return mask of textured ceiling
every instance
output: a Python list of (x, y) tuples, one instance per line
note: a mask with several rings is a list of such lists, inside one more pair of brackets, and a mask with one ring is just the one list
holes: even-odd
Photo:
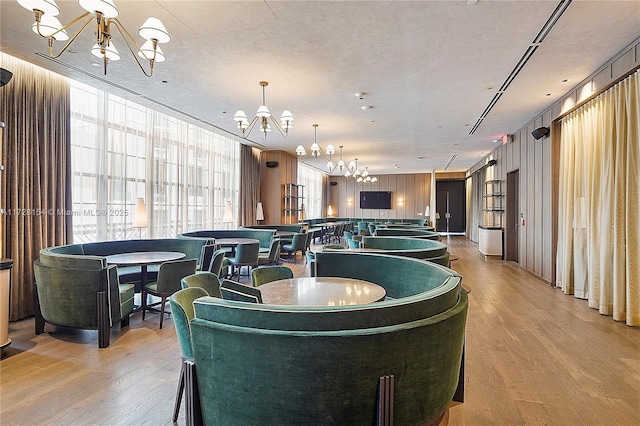
[[(299, 143), (308, 149), (313, 141), (313, 123), (318, 123), (318, 144), (344, 146), (344, 160), (358, 158), (361, 169), (367, 166), (372, 174), (415, 173), (444, 168), (454, 154), (458, 155), (449, 170), (466, 170), (495, 147), (492, 140), (517, 131), (640, 35), (640, 1), (573, 1), (486, 118), (470, 136), (470, 132), (500, 87), (559, 5), (557, 1), (478, 1), (474, 6), (462, 1), (116, 1), (121, 21), (133, 35), (148, 16), (159, 17), (172, 35), (172, 42), (162, 46), (168, 61), (157, 64), (154, 77), (144, 78), (118, 35), (113, 35), (123, 60), (111, 63), (105, 77), (89, 52), (94, 32), (87, 29), (71, 46), (77, 53), (65, 52), (56, 62), (46, 58), (47, 43), (29, 29), (34, 17), (14, 0), (1, 0), (0, 5), (0, 50), (48, 69), (160, 109), (180, 111), (195, 121), (201, 121), (237, 136), (233, 115), (240, 108), (251, 117), (261, 102), (260, 80), (267, 80), (266, 103), (276, 117), (286, 108), (296, 116), (290, 136), (285, 140), (274, 130), (265, 141), (255, 129), (249, 141), (262, 149), (282, 149), (293, 153)], [(61, 22), (67, 22), (84, 11), (75, 1), (59, 1)], [(322, 169), (326, 162), (305, 157), (307, 162)], [(353, 95), (357, 92), (368, 93), (363, 101)], [(374, 106), (366, 112), (360, 108), (364, 105)]]

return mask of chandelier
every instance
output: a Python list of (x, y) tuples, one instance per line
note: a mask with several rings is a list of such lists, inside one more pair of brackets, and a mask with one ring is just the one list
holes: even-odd
[[(351, 177), (355, 178), (358, 183), (373, 183), (377, 182), (377, 178), (369, 176), (367, 168), (362, 174), (358, 168), (358, 159), (356, 158), (347, 165), (343, 159), (343, 146), (339, 145), (340, 153), (340, 158), (335, 166), (332, 160), (332, 156), (335, 152), (334, 146), (330, 144), (323, 150), (317, 142), (317, 130), (318, 124), (313, 124), (314, 130), (314, 141), (310, 148), (311, 155), (317, 160), (320, 155), (324, 156), (327, 160), (327, 169), (331, 175), (337, 168), (340, 174), (343, 174), (345, 178), (349, 179)], [(304, 157), (307, 153), (303, 145), (298, 145), (296, 149), (296, 153), (299, 157)]]
[(377, 177), (373, 177), (369, 175), (368, 171), (368, 167), (365, 167), (365, 171), (359, 176), (357, 177), (356, 182), (361, 184), (372, 183), (372, 184), (377, 182)]
[[(108, 60), (116, 61), (121, 58), (112, 40), (112, 24), (117, 29), (142, 72), (148, 77), (153, 76), (154, 63), (165, 61), (165, 56), (157, 44), (170, 42), (170, 36), (166, 29), (159, 19), (151, 17), (146, 20), (139, 30), (139, 35), (147, 41), (140, 47), (117, 17), (119, 13), (112, 0), (79, 0), (79, 4), (87, 11), (63, 26), (56, 17), (61, 11), (54, 0), (17, 0), (19, 4), (28, 10), (32, 10), (35, 15), (35, 21), (32, 27), (33, 31), (43, 37), (48, 39), (49, 51), (49, 56), (56, 58), (62, 55), (78, 36), (92, 21), (96, 21), (96, 44), (90, 49), (93, 55), (103, 60), (105, 76), (107, 72)], [(84, 20), (81, 27), (70, 39), (66, 31), (71, 26)], [(53, 48), (55, 40), (64, 41), (69, 40), (58, 53), (54, 55)], [(149, 62), (149, 71), (147, 72), (140, 61), (136, 56), (136, 52), (139, 57)]]
[(280, 124), (274, 119), (266, 105), (265, 88), (269, 83), (265, 81), (260, 81), (259, 84), (262, 88), (262, 104), (258, 109), (255, 116), (251, 122), (249, 122), (246, 114), (242, 110), (238, 110), (232, 119), (237, 122), (237, 126), (242, 132), (242, 137), (247, 139), (255, 126), (259, 121), (259, 128), (264, 134), (265, 141), (268, 132), (271, 132), (272, 129), (269, 123), (269, 118), (271, 121), (285, 139), (288, 135), (289, 129), (293, 127), (294, 116), (292, 114), (289, 110), (284, 110), (280, 118)]

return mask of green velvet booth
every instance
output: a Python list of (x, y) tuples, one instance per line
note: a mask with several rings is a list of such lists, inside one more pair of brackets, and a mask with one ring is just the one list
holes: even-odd
[[(51, 247), (40, 250), (40, 260), (47, 265), (73, 268), (74, 267), (83, 265), (92, 258), (104, 259), (105, 256), (124, 253), (154, 251), (170, 251), (184, 253), (186, 258), (200, 258), (203, 245), (210, 241), (206, 239), (150, 239), (94, 242), (88, 243)], [(140, 278), (140, 266), (120, 266), (117, 270), (120, 283), (128, 283), (132, 282), (139, 286)], [(148, 270), (148, 282), (156, 279), (159, 265), (149, 265)]]
[(391, 237), (369, 236), (363, 236), (361, 242), (361, 247), (366, 248), (384, 250), (390, 254), (421, 259), (425, 259), (432, 258), (444, 255), (447, 251), (447, 245), (439, 241), (424, 239), (405, 237)]
[(254, 304), (208, 297), (200, 298), (194, 301), (195, 317), (191, 323), (192, 340), (200, 403), (205, 424), (299, 425), (311, 424), (376, 425), (378, 406), (378, 384), (382, 376), (394, 375), (393, 421), (397, 424), (423, 424), (438, 418), (446, 410), (458, 387), (463, 353), (465, 322), (468, 302), (466, 293), (460, 291), (461, 277), (453, 271), (435, 264), (410, 258), (377, 254), (363, 254), (343, 252), (317, 252), (316, 265), (319, 276), (333, 271), (338, 275), (369, 280), (385, 287), (390, 299), (366, 305), (305, 307)]
[(433, 240), (440, 241), (442, 236), (436, 232), (427, 230), (410, 228), (406, 229), (402, 228), (378, 228), (374, 231), (376, 236), (402, 236)]
[(176, 236), (180, 239), (205, 239), (228, 238), (248, 238), (260, 240), (260, 250), (268, 252), (270, 245), (272, 239), (276, 233), (276, 229), (262, 229), (240, 228), (242, 229), (228, 230), (205, 230), (183, 233)]
[(98, 348), (108, 347), (110, 343), (110, 330), (118, 321), (123, 328), (129, 324), (129, 315), (133, 310), (134, 284), (119, 284), (116, 266), (108, 266), (103, 258), (88, 255), (84, 262), (75, 262), (68, 267), (60, 266), (58, 262), (47, 263), (50, 258), (44, 257), (34, 262), (36, 311), (35, 334), (44, 333), (45, 321), (53, 325), (85, 329), (93, 329), (98, 331)]

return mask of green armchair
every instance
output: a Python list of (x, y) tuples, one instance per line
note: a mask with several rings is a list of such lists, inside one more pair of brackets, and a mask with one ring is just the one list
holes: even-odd
[(103, 258), (88, 256), (82, 262), (78, 261), (72, 268), (44, 264), (39, 260), (34, 261), (36, 315), (35, 334), (44, 333), (45, 322), (55, 325), (84, 329), (98, 329), (98, 348), (107, 348), (110, 343), (110, 330), (117, 321), (124, 327), (129, 325), (129, 315), (133, 310), (134, 284), (119, 284), (116, 266), (107, 266)]

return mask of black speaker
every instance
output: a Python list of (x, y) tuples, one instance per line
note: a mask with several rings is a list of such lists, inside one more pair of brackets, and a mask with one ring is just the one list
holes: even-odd
[(331, 181), (333, 182), (330, 182), (331, 187), (332, 186), (335, 186), (339, 183), (335, 182)]
[(267, 167), (270, 168), (274, 168), (278, 166), (278, 162), (276, 161), (267, 161), (266, 164)]
[(0, 87), (1, 87), (9, 83), (13, 75), (12, 72), (2, 68), (0, 68)]
[(497, 160), (493, 159), (487, 162), (487, 166), (494, 166), (497, 162)]
[(532, 132), (532, 136), (537, 140), (538, 140), (549, 134), (550, 130), (548, 127), (540, 127), (542, 128), (538, 128), (533, 131)]

